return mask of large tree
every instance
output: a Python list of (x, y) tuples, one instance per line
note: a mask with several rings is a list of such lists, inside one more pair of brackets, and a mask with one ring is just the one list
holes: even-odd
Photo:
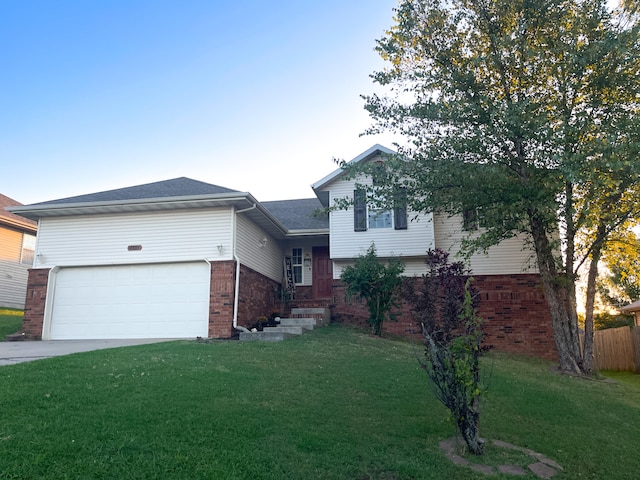
[[(609, 11), (603, 0), (402, 0), (396, 10), (395, 23), (376, 46), (388, 67), (371, 75), (383, 88), (383, 93), (366, 97), (366, 107), (375, 121), (369, 133), (390, 129), (407, 137), (407, 146), (399, 149), (402, 156), (390, 160), (377, 189), (376, 202), (391, 204), (399, 184), (405, 189), (410, 207), (415, 211), (461, 214), (474, 210), (482, 215), (482, 229), (464, 244), (467, 254), (518, 234), (529, 238), (548, 300), (561, 371), (583, 373), (591, 371), (589, 350), (581, 351), (577, 319), (575, 279), (589, 257), (596, 266), (611, 234), (627, 221), (637, 216), (640, 197), (640, 52), (638, 17), (626, 10)], [(379, 164), (369, 173), (382, 176)]]

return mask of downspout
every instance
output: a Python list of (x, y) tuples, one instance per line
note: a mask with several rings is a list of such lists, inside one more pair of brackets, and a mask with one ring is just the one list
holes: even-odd
[(245, 209), (235, 211), (233, 218), (233, 226), (232, 230), (233, 236), (233, 257), (236, 263), (236, 269), (234, 295), (233, 328), (242, 332), (249, 333), (251, 331), (242, 326), (238, 326), (238, 307), (239, 297), (240, 275), (240, 260), (237, 255), (236, 250), (236, 221), (237, 215), (257, 208), (257, 204), (255, 202), (252, 206)]

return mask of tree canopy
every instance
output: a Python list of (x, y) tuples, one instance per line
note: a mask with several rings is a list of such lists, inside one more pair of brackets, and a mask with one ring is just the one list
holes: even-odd
[[(467, 253), (493, 245), (514, 235), (525, 234), (534, 250), (550, 310), (561, 370), (581, 373), (590, 371), (590, 350), (580, 351), (577, 321), (575, 279), (582, 265), (597, 264), (611, 234), (639, 217), (640, 196), (640, 51), (638, 15), (621, 7), (612, 13), (603, 0), (402, 0), (396, 10), (395, 23), (377, 43), (377, 48), (387, 67), (371, 76), (385, 92), (365, 97), (367, 108), (375, 122), (368, 133), (390, 130), (403, 134), (408, 141), (397, 159), (386, 162), (383, 184), (403, 185), (412, 210), (456, 215), (471, 210), (482, 213), (483, 229), (464, 244)], [(376, 198), (394, 199), (381, 190)]]

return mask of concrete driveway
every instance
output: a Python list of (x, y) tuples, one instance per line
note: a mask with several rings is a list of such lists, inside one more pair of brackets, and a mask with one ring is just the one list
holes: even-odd
[(115, 339), (109, 340), (68, 340), (46, 341), (28, 341), (0, 342), (0, 366), (9, 365), (75, 353), (96, 350), (163, 342), (166, 341), (172, 341), (174, 339), (129, 339), (125, 340)]

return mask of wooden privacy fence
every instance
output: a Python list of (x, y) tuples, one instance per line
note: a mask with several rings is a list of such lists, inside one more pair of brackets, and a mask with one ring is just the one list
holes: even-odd
[(594, 365), (597, 370), (610, 370), (640, 372), (640, 327), (621, 327), (619, 328), (609, 329), (596, 331), (594, 335)]

